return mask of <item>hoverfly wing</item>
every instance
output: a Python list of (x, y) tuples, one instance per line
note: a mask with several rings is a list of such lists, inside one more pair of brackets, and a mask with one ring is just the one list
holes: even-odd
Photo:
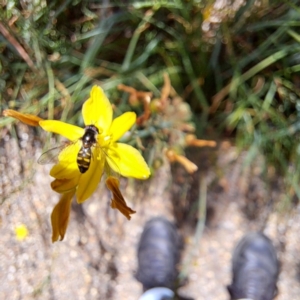
[(108, 176), (112, 176), (117, 178), (120, 179), (120, 175), (121, 173), (117, 163), (113, 157), (109, 155), (108, 154), (104, 149), (101, 149), (102, 151), (103, 158), (105, 159), (105, 163), (104, 168), (107, 175)]
[[(109, 155), (108, 154), (106, 150), (98, 144), (94, 145), (95, 149), (95, 153), (92, 153), (92, 159), (94, 159), (96, 158), (101, 160), (104, 161), (104, 172), (105, 172), (107, 177), (111, 176), (115, 177), (119, 179), (120, 175), (120, 170), (117, 163), (116, 162), (114, 158)], [(100, 159), (99, 157), (100, 155)]]
[(53, 163), (57, 163), (58, 161), (58, 157), (61, 151), (69, 145), (71, 144), (67, 142), (59, 146), (54, 147), (50, 149), (49, 149), (43, 153), (42, 154), (39, 158), (37, 162), (42, 165)]

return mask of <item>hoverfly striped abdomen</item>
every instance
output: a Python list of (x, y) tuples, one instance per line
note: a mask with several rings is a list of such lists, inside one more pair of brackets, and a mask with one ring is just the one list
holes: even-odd
[(87, 148), (81, 147), (81, 148), (78, 153), (77, 160), (77, 164), (79, 169), (81, 173), (85, 173), (89, 168), (91, 160), (91, 148)]
[(85, 173), (89, 168), (91, 162), (92, 154), (91, 147), (95, 146), (97, 142), (96, 137), (99, 132), (97, 128), (93, 125), (89, 125), (85, 127), (85, 132), (82, 138), (81, 137), (82, 143), (82, 144), (81, 148), (78, 153), (77, 158), (77, 164), (79, 169), (81, 173)]

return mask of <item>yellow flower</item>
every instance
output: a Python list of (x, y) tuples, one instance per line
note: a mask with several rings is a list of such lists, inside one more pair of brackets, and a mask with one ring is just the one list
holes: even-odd
[(68, 225), (72, 199), (75, 194), (78, 203), (82, 203), (92, 195), (101, 179), (104, 170), (108, 177), (106, 181), (107, 187), (112, 191), (113, 195), (111, 206), (117, 209), (130, 220), (130, 215), (136, 212), (128, 207), (119, 189), (119, 182), (118, 178), (111, 175), (117, 173), (126, 177), (131, 177), (139, 179), (147, 179), (150, 175), (150, 171), (148, 166), (138, 150), (129, 145), (117, 142), (136, 122), (136, 114), (132, 112), (127, 112), (112, 120), (113, 113), (111, 104), (100, 87), (94, 86), (91, 91), (90, 97), (84, 104), (82, 108), (83, 119), (86, 127), (83, 128), (55, 120), (44, 120), (32, 115), (26, 115), (10, 110), (5, 111), (6, 116), (11, 116), (29, 125), (34, 126), (38, 124), (46, 131), (62, 135), (70, 141), (66, 146), (59, 154), (58, 159), (58, 163), (51, 168), (50, 175), (56, 179), (51, 184), (52, 189), (57, 192), (62, 194), (60, 200), (55, 207), (52, 213), (51, 218), (53, 232), (52, 239), (53, 242), (63, 239)]
[(23, 224), (18, 225), (15, 229), (15, 231), (16, 239), (20, 241), (24, 240), (28, 235), (28, 231), (27, 227)]
[[(115, 177), (111, 177), (112, 172), (118, 173), (126, 177), (133, 177), (139, 179), (146, 179), (150, 176), (150, 172), (149, 168), (138, 150), (129, 145), (117, 142), (117, 140), (135, 124), (136, 116), (134, 112), (126, 112), (112, 121), (112, 107), (109, 101), (100, 87), (94, 86), (91, 91), (90, 97), (84, 104), (82, 109), (83, 119), (86, 127), (82, 128), (59, 121), (51, 120), (43, 120), (38, 123), (44, 130), (62, 135), (71, 141), (72, 143), (62, 150), (58, 158), (58, 163), (51, 169), (50, 175), (56, 179), (51, 183), (52, 189), (59, 193), (63, 194), (59, 202), (55, 207), (51, 216), (53, 232), (52, 238), (53, 242), (59, 239), (63, 239), (67, 226), (69, 218), (71, 200), (75, 194), (78, 203), (82, 203), (92, 195), (101, 179), (104, 171), (108, 174), (107, 186), (112, 192), (114, 196), (112, 200), (112, 207), (118, 209), (129, 219), (131, 214), (136, 212), (129, 208), (126, 204), (119, 189), (119, 180)], [(88, 151), (92, 152), (83, 158), (78, 154), (80, 153), (85, 155)], [(88, 140), (82, 138), (87, 134)], [(91, 142), (86, 145), (85, 149), (85, 142)]]

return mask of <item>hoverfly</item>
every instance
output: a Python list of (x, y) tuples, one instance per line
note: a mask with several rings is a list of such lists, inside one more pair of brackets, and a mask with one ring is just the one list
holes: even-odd
[(85, 127), (85, 132), (82, 138), (81, 137), (82, 143), (82, 145), (78, 153), (77, 158), (77, 164), (79, 169), (81, 173), (85, 173), (89, 168), (91, 160), (92, 154), (91, 147), (96, 145), (97, 141), (96, 139), (96, 135), (99, 134), (98, 128), (93, 125), (89, 125)]
[[(77, 163), (80, 173), (85, 173), (89, 168), (91, 161), (92, 156), (92, 152), (91, 148), (98, 146), (96, 137), (99, 133), (98, 128), (93, 125), (89, 125), (85, 127), (85, 131), (84, 135), (79, 139), (82, 141), (82, 145), (77, 155)], [(73, 142), (66, 142), (65, 144), (57, 147), (52, 148), (43, 153), (39, 158), (38, 161), (39, 164), (47, 164), (52, 162), (56, 162), (59, 154), (63, 149), (75, 143)]]

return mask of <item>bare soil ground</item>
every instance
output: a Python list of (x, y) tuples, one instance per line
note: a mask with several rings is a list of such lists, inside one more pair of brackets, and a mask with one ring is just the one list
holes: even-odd
[[(181, 294), (196, 299), (228, 299), (226, 285), (230, 283), (231, 273), (231, 254), (235, 245), (245, 233), (255, 230), (262, 230), (272, 239), (277, 250), (282, 265), (278, 284), (279, 292), (277, 300), (300, 299), (300, 251), (300, 206), (296, 203), (290, 212), (283, 212), (283, 196), (280, 187), (280, 180), (274, 182), (272, 189), (267, 189), (263, 182), (259, 158), (255, 168), (246, 168), (247, 153), (238, 154), (236, 148), (227, 141), (220, 142), (217, 151), (192, 149), (189, 154), (199, 167), (199, 172), (193, 176), (189, 176), (180, 166), (169, 167), (167, 163), (148, 181), (138, 182), (131, 180), (122, 182), (122, 189), (128, 202), (137, 212), (129, 222), (122, 215), (109, 207), (110, 196), (104, 185), (100, 185), (94, 196), (81, 206), (74, 203), (68, 230), (64, 241), (51, 244), (50, 214), (59, 197), (50, 188), (49, 166), (41, 166), (36, 163), (37, 158), (41, 152), (40, 145), (26, 128), (21, 127), (17, 129), (18, 142), (3, 131), (1, 132), (0, 159), (0, 197), (3, 202), (0, 211), (0, 233), (1, 237), (0, 250), (0, 299), (51, 299), (55, 300), (76, 299), (138, 299), (142, 292), (142, 286), (133, 278), (137, 266), (136, 249), (141, 232), (146, 221), (155, 216), (163, 216), (176, 222), (185, 242), (185, 247), (180, 268), (183, 274), (187, 274), (187, 283), (179, 289)], [(206, 218), (204, 230), (196, 234), (195, 229), (205, 221), (199, 217), (199, 188), (206, 205)], [(15, 229), (20, 223), (25, 224), (29, 231), (28, 237), (22, 241), (16, 239)]]

